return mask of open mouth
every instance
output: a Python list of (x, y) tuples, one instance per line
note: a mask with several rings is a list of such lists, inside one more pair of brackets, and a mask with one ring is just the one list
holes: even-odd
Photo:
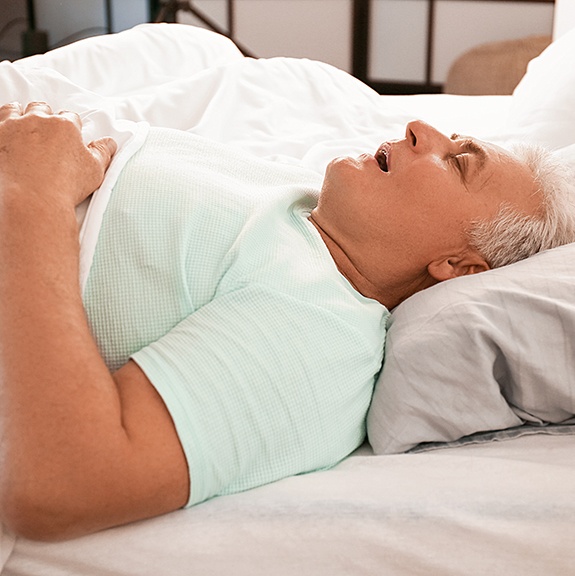
[(387, 173), (389, 171), (388, 164), (387, 152), (384, 148), (379, 148), (375, 156), (379, 166), (382, 171)]

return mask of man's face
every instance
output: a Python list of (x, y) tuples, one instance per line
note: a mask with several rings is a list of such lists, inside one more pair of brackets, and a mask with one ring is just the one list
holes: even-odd
[(367, 275), (374, 266), (386, 273), (404, 274), (427, 266), (438, 259), (455, 257), (469, 250), (466, 233), (474, 221), (493, 218), (504, 202), (527, 214), (535, 214), (541, 209), (541, 201), (530, 168), (499, 147), (472, 139), (455, 135), (449, 138), (423, 122), (418, 121), (407, 124), (405, 139), (383, 143), (374, 155), (365, 154), (356, 159), (338, 157), (328, 166), (318, 205), (312, 214), (312, 220), (346, 255), (361, 272)]

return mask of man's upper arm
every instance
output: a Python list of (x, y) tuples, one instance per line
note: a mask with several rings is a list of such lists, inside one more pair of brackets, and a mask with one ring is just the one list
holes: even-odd
[(48, 441), (38, 442), (42, 446), (52, 446), (50, 455), (24, 456), (27, 463), (10, 483), (14, 488), (3, 494), (2, 513), (4, 523), (16, 534), (32, 539), (57, 540), (72, 538), (104, 529), (163, 514), (182, 507), (188, 499), (189, 484), (186, 460), (170, 416), (163, 402), (145, 375), (134, 362), (130, 361), (113, 375), (120, 401), (120, 422), (112, 422), (104, 428), (97, 420), (85, 423), (84, 432), (55, 447), (49, 439), (50, 431), (45, 431)]
[[(182, 507), (187, 501), (189, 490), (189, 481), (186, 460), (172, 419), (163, 401), (147, 377), (134, 361), (130, 361), (113, 375), (118, 387), (122, 409), (123, 426), (135, 453), (136, 465), (140, 470), (139, 479), (134, 481), (132, 488), (136, 495), (140, 490), (142, 500), (150, 499), (150, 507), (157, 507), (160, 513)], [(152, 511), (151, 515), (157, 515)]]
[(108, 496), (103, 499), (105, 505), (99, 504), (90, 512), (94, 519), (101, 513), (102, 528), (109, 527), (163, 514), (185, 506), (188, 497), (189, 481), (186, 460), (171, 417), (163, 401), (147, 377), (135, 362), (130, 361), (113, 375), (120, 398), (122, 424), (127, 440), (125, 461), (118, 462), (120, 469), (110, 471)]

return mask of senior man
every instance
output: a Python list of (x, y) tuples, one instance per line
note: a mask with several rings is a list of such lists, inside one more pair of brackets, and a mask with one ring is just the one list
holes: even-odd
[(490, 144), (458, 136), (446, 137), (422, 122), (409, 123), (403, 140), (383, 143), (374, 153), (332, 161), (321, 184), (309, 171), (263, 161), (179, 131), (154, 129), (124, 168), (103, 214), (96, 251), (83, 295), (78, 284), (79, 254), (77, 206), (99, 186), (116, 148), (110, 138), (83, 145), (78, 115), (67, 112), (56, 114), (44, 103), (33, 103), (24, 108), (16, 104), (0, 107), (0, 259), (0, 396), (0, 507), (2, 521), (11, 531), (31, 538), (64, 539), (157, 515), (219, 495), (247, 489), (291, 475), (333, 466), (364, 440), (364, 420), (382, 356), (388, 310), (419, 290), (448, 279), (482, 271), (575, 239), (573, 216), (562, 211), (561, 180), (539, 159), (522, 159)]

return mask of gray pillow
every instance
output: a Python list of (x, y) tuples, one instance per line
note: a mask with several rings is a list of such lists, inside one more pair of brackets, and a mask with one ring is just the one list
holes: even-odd
[(367, 421), (369, 441), (377, 454), (404, 452), (421, 442), (449, 442), (477, 432), (509, 428), (526, 423), (561, 423), (575, 415), (575, 243), (551, 250), (510, 266), (446, 282), (417, 294), (400, 305), (392, 314), (386, 345), (384, 366), (378, 380)]

